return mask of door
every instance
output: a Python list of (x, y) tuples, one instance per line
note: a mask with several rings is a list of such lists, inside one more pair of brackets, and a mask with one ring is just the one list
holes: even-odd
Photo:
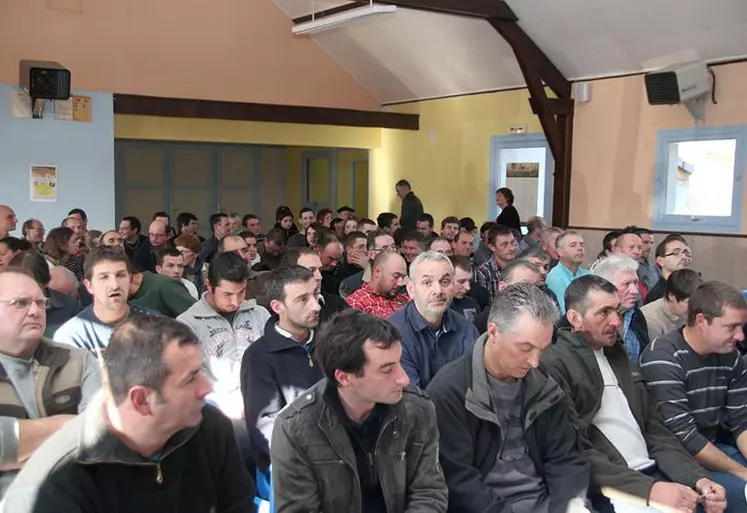
[(336, 179), (334, 171), (336, 167), (334, 151), (306, 151), (303, 155), (303, 170), (302, 181), (304, 205), (315, 210), (326, 208), (334, 210), (336, 203)]
[(491, 137), (491, 179), (492, 189), (488, 194), (488, 219), (495, 219), (499, 213), (495, 200), (495, 190), (502, 187), (510, 188), (514, 195), (514, 205), (518, 211), (523, 222), (534, 216), (542, 216), (548, 223), (552, 223), (552, 199), (554, 163), (549, 146), (543, 134), (521, 134), (519, 135), (495, 136)]
[[(145, 143), (124, 142), (116, 141), (116, 160), (115, 167), (116, 193), (115, 208), (117, 223), (125, 216), (135, 216), (140, 220), (143, 234), (147, 234), (148, 226), (155, 212), (164, 209), (168, 202), (166, 191), (167, 177), (168, 154), (164, 147)], [(103, 230), (116, 227), (99, 227)]]
[(215, 147), (208, 145), (176, 145), (170, 145), (170, 163), (169, 167), (170, 185), (170, 199), (168, 211), (171, 216), (171, 223), (176, 229), (176, 218), (180, 212), (190, 212), (198, 218), (198, 229), (200, 234), (205, 237), (209, 237), (211, 232), (209, 224), (209, 218), (212, 213), (215, 202)]
[(259, 171), (259, 166), (258, 162), (260, 149), (252, 147), (229, 147), (218, 148), (218, 175), (217, 179), (218, 189), (218, 210), (227, 214), (238, 213), (240, 217), (247, 213), (259, 212), (260, 192), (258, 175)]
[(358, 217), (368, 217), (368, 195), (369, 173), (369, 164), (368, 160), (357, 160), (353, 162), (353, 185), (354, 193), (353, 206)]

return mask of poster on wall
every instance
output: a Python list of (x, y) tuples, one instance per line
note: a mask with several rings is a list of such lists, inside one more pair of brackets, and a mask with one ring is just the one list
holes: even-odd
[(540, 162), (508, 162), (506, 168), (506, 186), (511, 189), (514, 195), (514, 205), (519, 212), (529, 212), (533, 213), (537, 211), (539, 188), (539, 180)]
[(32, 165), (30, 168), (30, 201), (57, 202), (57, 166), (51, 165)]

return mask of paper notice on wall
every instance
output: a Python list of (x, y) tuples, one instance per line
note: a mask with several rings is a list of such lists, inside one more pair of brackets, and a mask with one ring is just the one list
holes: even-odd
[(30, 96), (23, 91), (10, 91), (11, 113), (14, 118), (32, 118), (32, 104)]
[(81, 122), (92, 122), (92, 100), (90, 96), (76, 95), (72, 97), (73, 105), (73, 120)]
[(54, 118), (58, 120), (73, 121), (73, 101), (72, 97), (67, 100), (58, 100), (54, 101)]
[(506, 167), (506, 186), (514, 193), (514, 205), (519, 212), (526, 213), (531, 212), (533, 216), (537, 210), (538, 200), (539, 172), (540, 162), (509, 162)]
[(30, 201), (57, 202), (57, 166), (51, 165), (32, 165), (30, 168)]

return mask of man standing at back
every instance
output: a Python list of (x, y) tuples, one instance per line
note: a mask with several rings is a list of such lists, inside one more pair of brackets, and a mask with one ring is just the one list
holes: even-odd
[(395, 188), (397, 195), (402, 201), (402, 205), (400, 219), (400, 226), (406, 230), (415, 230), (417, 227), (417, 222), (424, 212), (422, 203), (412, 190), (409, 182), (405, 179), (398, 181)]

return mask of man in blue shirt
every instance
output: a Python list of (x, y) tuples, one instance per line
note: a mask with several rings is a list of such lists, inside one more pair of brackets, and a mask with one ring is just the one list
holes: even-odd
[(449, 308), (454, 295), (454, 268), (448, 257), (438, 252), (428, 251), (419, 255), (410, 266), (407, 290), (412, 302), (388, 319), (400, 330), (402, 337), (402, 365), (412, 384), (425, 388), (436, 373), (443, 365), (464, 355), (470, 348), (479, 335), (475, 326), (460, 314)]
[(584, 240), (578, 232), (568, 230), (559, 235), (556, 242), (559, 262), (547, 275), (546, 280), (547, 287), (554, 293), (557, 298), (561, 313), (565, 314), (565, 300), (564, 302), (565, 291), (570, 283), (577, 277), (590, 274), (590, 271), (581, 267), (585, 257), (585, 251)]

